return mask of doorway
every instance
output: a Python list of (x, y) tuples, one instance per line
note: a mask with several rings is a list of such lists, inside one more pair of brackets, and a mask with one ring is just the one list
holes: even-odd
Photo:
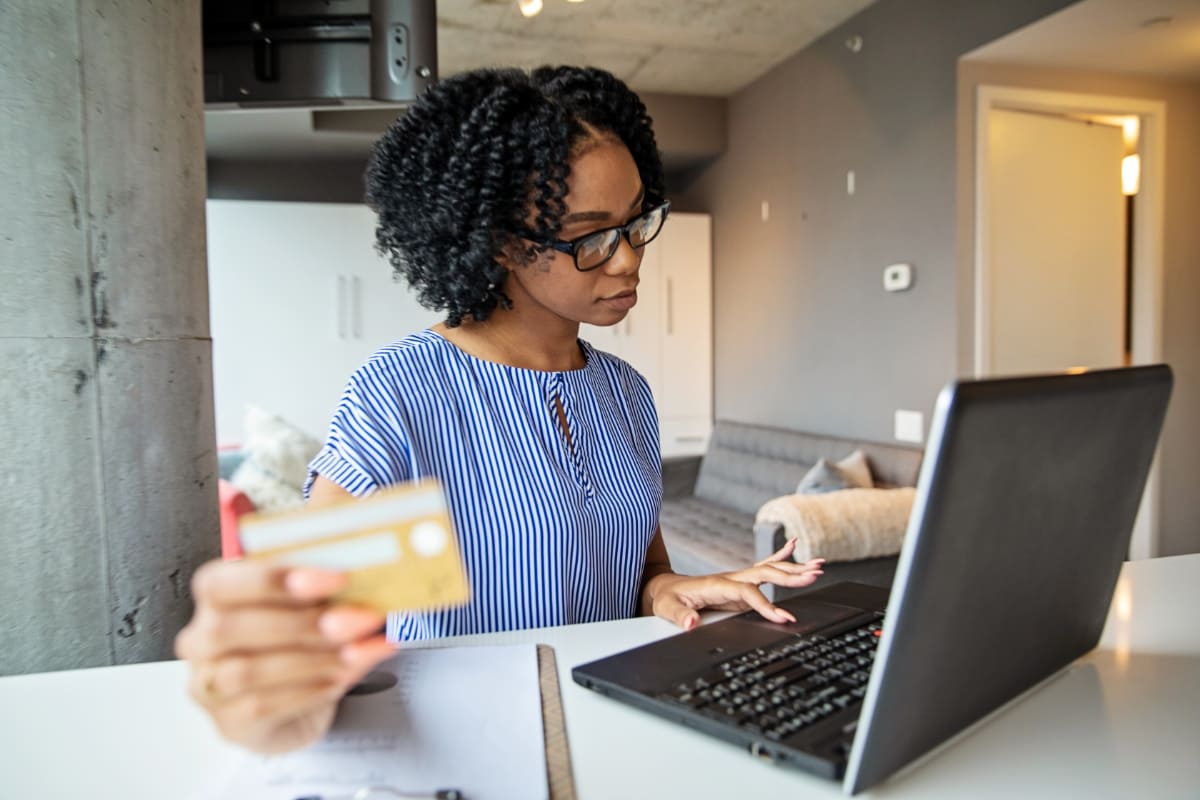
[[(1156, 363), (1161, 360), (1162, 250), (1165, 124), (1164, 102), (996, 86), (979, 86), (975, 114), (975, 224), (974, 371), (977, 376), (1058, 369)], [(1089, 169), (1057, 164), (1052, 148), (1076, 148), (1070, 162), (1118, 158), (1119, 134), (1088, 128), (1084, 120), (1104, 117), (1135, 119), (1138, 132), (1135, 156), (1140, 166), (1136, 198), (1136, 219), (1126, 241), (1127, 204), (1105, 187), (1098, 198), (1096, 187), (1111, 180), (1107, 173), (1098, 181)], [(1142, 501), (1130, 548), (1131, 559), (1152, 557), (1158, 553), (1158, 464), (1155, 460)], [(1059, 179), (1055, 192), (1019, 184), (1047, 170), (1056, 170)], [(1032, 146), (1035, 154), (1029, 162), (1010, 160)], [(1040, 141), (1047, 144), (1045, 153), (1036, 149)]]

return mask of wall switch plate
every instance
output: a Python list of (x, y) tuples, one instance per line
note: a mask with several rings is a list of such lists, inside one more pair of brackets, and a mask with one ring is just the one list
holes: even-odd
[(894, 424), (894, 436), (896, 440), (920, 444), (924, 441), (923, 420), (923, 413), (918, 411), (898, 409), (895, 413)]
[(894, 292), (908, 290), (912, 285), (912, 268), (910, 264), (904, 263), (897, 263), (885, 267), (883, 273), (883, 284), (885, 291)]

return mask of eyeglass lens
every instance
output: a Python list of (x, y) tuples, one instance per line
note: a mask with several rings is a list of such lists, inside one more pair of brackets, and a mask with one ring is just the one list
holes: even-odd
[[(576, 264), (581, 270), (596, 268), (613, 256), (619, 246), (622, 229), (612, 229), (599, 232), (580, 241), (576, 250)], [(629, 241), (632, 247), (639, 248), (651, 241), (661, 229), (664, 219), (664, 208), (658, 207), (632, 220), (625, 228), (628, 232)]]

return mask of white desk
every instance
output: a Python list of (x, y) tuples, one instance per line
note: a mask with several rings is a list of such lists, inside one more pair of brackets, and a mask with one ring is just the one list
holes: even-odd
[[(1199, 798), (1200, 794), (1200, 560), (1199, 554), (1126, 564), (1100, 649), (1077, 662), (1061, 677), (868, 795), (881, 797), (957, 798), (1108, 797)], [(158, 800), (187, 796), (228, 752), (204, 717), (184, 696), (185, 669), (178, 661), (0, 678), (0, 799), (19, 800), (110, 798)], [(547, 642), (556, 648), (576, 783), (581, 798), (646, 798), (839, 797), (839, 785), (754, 760), (744, 751), (584, 690), (569, 679), (574, 665), (676, 632), (669, 624), (655, 619), (641, 619), (457, 639), (453, 643)]]

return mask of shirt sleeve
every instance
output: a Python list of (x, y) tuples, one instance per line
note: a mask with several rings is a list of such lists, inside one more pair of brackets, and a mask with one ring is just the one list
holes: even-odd
[(398, 401), (398, 392), (388, 390), (383, 378), (386, 373), (376, 370), (369, 361), (350, 378), (332, 418), (327, 438), (322, 448), (308, 466), (308, 476), (304, 486), (304, 495), (307, 500), (316, 475), (321, 475), (357, 497), (369, 495), (379, 488), (406, 481), (411, 478), (410, 455), (411, 449)]

